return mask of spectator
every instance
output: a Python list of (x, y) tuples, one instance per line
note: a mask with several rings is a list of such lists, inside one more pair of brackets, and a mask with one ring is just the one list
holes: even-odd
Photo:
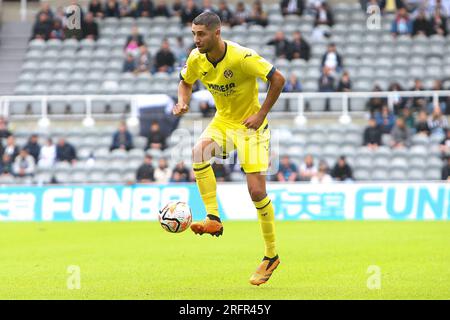
[(252, 9), (246, 21), (250, 24), (259, 25), (265, 27), (266, 27), (268, 23), (268, 19), (267, 14), (263, 9), (261, 1), (257, 0), (253, 3)]
[(53, 27), (51, 33), (50, 31), (49, 39), (55, 39), (64, 40), (65, 36), (65, 33), (61, 20), (57, 19), (55, 19), (53, 23)]
[(162, 42), (161, 49), (157, 52), (155, 62), (155, 72), (165, 72), (170, 73), (173, 71), (175, 62), (175, 57), (171, 50), (170, 51), (169, 43), (167, 39), (164, 39)]
[(401, 7), (397, 12), (396, 18), (395, 19), (392, 23), (391, 32), (394, 37), (396, 37), (400, 35), (411, 35), (413, 30), (412, 29), (412, 23), (409, 17), (409, 15), (405, 7)]
[(98, 26), (97, 22), (95, 22), (93, 14), (89, 12), (90, 13), (87, 13), (84, 21), (83, 22), (82, 27), (83, 37), (88, 39), (97, 40), (98, 38)]
[(131, 134), (128, 130), (125, 122), (121, 122), (117, 131), (113, 134), (112, 144), (110, 148), (110, 151), (117, 149), (120, 149), (128, 151), (133, 148), (133, 139)]
[(100, 1), (101, 0), (91, 0), (91, 1), (89, 5), (88, 12), (92, 13), (96, 18), (103, 18), (104, 13), (103, 15), (102, 5)]
[[(400, 114), (401, 110), (405, 107), (407, 100), (399, 95), (400, 94), (393, 94), (392, 97), (391, 95), (392, 99), (394, 114), (396, 115)], [(389, 86), (388, 91), (397, 92), (403, 91), (403, 89), (398, 82), (394, 82)], [(387, 99), (386, 102), (387, 104)]]
[(107, 0), (104, 11), (104, 16), (107, 17), (120, 17), (119, 5), (118, 4), (116, 0)]
[(142, 35), (139, 32), (139, 30), (137, 26), (133, 26), (131, 30), (131, 33), (127, 38), (124, 48), (126, 54), (131, 53), (135, 58), (139, 53), (139, 47), (145, 45)]
[(151, 57), (146, 46), (142, 46), (139, 48), (140, 52), (139, 55), (137, 59), (136, 72), (141, 73), (148, 73), (150, 72), (152, 67), (151, 64)]
[(381, 112), (377, 112), (375, 115), (375, 120), (377, 124), (380, 128), (383, 134), (387, 134), (390, 133), (395, 123), (395, 118), (394, 114), (390, 111), (386, 104), (382, 108)]
[(329, 67), (323, 66), (323, 71), (320, 77), (318, 82), (319, 92), (334, 92), (335, 90), (335, 81), (334, 76), (333, 78), (331, 74), (331, 70)]
[(328, 173), (328, 166), (326, 162), (324, 161), (320, 161), (319, 166), (319, 168), (316, 174), (311, 177), (311, 183), (314, 184), (330, 183), (332, 182), (332, 178)]
[(298, 170), (296, 165), (290, 161), (289, 156), (286, 155), (281, 158), (279, 169), (277, 175), (277, 181), (284, 182), (288, 182), (288, 181), (292, 182), (297, 180), (298, 176), (297, 172)]
[(326, 2), (321, 2), (318, 7), (316, 13), (314, 27), (316, 27), (322, 25), (326, 25), (330, 27), (332, 27), (334, 23), (334, 19), (331, 10)]
[(275, 48), (275, 53), (276, 57), (281, 58), (287, 59), (289, 56), (290, 45), (289, 41), (285, 39), (285, 34), (281, 31), (277, 31), (274, 38), (267, 43), (267, 45), (273, 45)]
[(310, 60), (310, 50), (311, 52), (310, 46), (306, 40), (304, 40), (300, 31), (295, 31), (293, 34), (293, 40), (290, 44), (289, 60), (290, 59), (302, 59), (306, 61)]
[(368, 122), (368, 126), (365, 128), (363, 136), (363, 145), (367, 147), (372, 150), (374, 150), (378, 148), (382, 143), (382, 132), (380, 128), (378, 127), (376, 122), (374, 118), (370, 118)]
[(184, 6), (183, 5), (181, 0), (174, 0), (172, 4), (172, 14), (176, 16), (181, 16), (182, 10)]
[[(387, 99), (382, 97), (373, 97), (369, 99), (367, 103), (367, 108), (368, 108), (371, 115), (372, 116), (377, 112), (381, 111), (382, 106), (385, 104), (387, 104)], [(381, 87), (377, 84), (376, 83), (372, 90), (372, 92), (380, 92), (382, 91)]]
[(229, 9), (228, 5), (226, 0), (221, 0), (219, 3), (219, 7), (217, 13), (222, 23), (222, 25), (230, 26), (233, 24), (234, 18), (233, 12)]
[(33, 27), (33, 36), (32, 34), (33, 39), (37, 39), (48, 40), (52, 30), (53, 26), (53, 22), (49, 18), (47, 14), (45, 13), (41, 13), (38, 19), (35, 23)]
[(155, 182), (159, 183), (164, 184), (169, 182), (172, 174), (172, 171), (168, 167), (167, 160), (164, 158), (160, 158), (158, 162), (158, 166), (155, 170), (154, 175)]
[(144, 159), (144, 163), (139, 167), (136, 173), (136, 179), (138, 183), (147, 183), (154, 182), (155, 180), (154, 175), (153, 160), (152, 156), (148, 155), (146, 155)]
[(391, 142), (391, 147), (395, 149), (399, 149), (403, 148), (408, 147), (411, 145), (411, 134), (410, 130), (405, 124), (405, 123), (404, 119), (400, 117), (396, 119), (396, 121), (395, 125), (392, 129), (391, 134), (392, 139)]
[(434, 136), (441, 139), (445, 136), (444, 131), (444, 130), (448, 128), (448, 125), (447, 118), (443, 116), (440, 108), (437, 104), (433, 109), (433, 113), (428, 117), (428, 126), (430, 130), (431, 136)]
[(416, 133), (419, 134), (429, 136), (430, 134), (430, 129), (428, 125), (427, 113), (423, 110), (419, 112), (418, 119), (416, 126)]
[(122, 17), (129, 17), (133, 18), (136, 16), (136, 12), (134, 3), (130, 3), (130, 0), (120, 0), (119, 9), (119, 16)]
[[(442, 113), (446, 114), (447, 108), (447, 101), (448, 97), (444, 96), (439, 96), (438, 99), (438, 103), (441, 109)], [(432, 90), (435, 91), (440, 91), (444, 90), (441, 80), (435, 80), (433, 84)], [(433, 102), (433, 97), (430, 97), (428, 101), (427, 109), (428, 113), (432, 113), (434, 105)]]
[(198, 8), (193, 0), (188, 0), (186, 1), (186, 5), (181, 11), (181, 18), (182, 24), (189, 26), (193, 21), (201, 12)]
[(27, 150), (28, 154), (32, 156), (34, 160), (35, 163), (37, 163), (39, 159), (39, 156), (41, 148), (40, 144), (38, 142), (38, 135), (36, 134), (34, 134), (30, 136), (29, 140), (25, 146), (24, 147), (25, 150)]
[(34, 175), (35, 169), (35, 162), (32, 156), (27, 153), (29, 152), (25, 149), (22, 149), (19, 154), (16, 158), (13, 165), (13, 172), (15, 176), (19, 177), (23, 177), (30, 176)]
[[(410, 98), (408, 104), (415, 110), (421, 110), (425, 108), (426, 104), (426, 98), (424, 97), (419, 97), (415, 96), (417, 97)], [(414, 91), (424, 91), (423, 85), (421, 80), (419, 79), (415, 79), (414, 82), (414, 86), (409, 90)]]
[(297, 15), (301, 16), (303, 14), (304, 8), (304, 1), (302, 0), (282, 0), (280, 4), (281, 8), (281, 12), (283, 16), (290, 15)]
[(341, 55), (337, 52), (335, 43), (332, 43), (328, 45), (327, 52), (322, 56), (322, 60), (321, 64), (322, 68), (324, 67), (328, 67), (332, 73), (339, 72), (343, 67), (343, 61)]
[(172, 178), (171, 176), (170, 182), (188, 182), (191, 180), (190, 177), (190, 173), (189, 169), (185, 166), (183, 161), (179, 161), (181, 162), (177, 163), (172, 173)]
[(203, 2), (201, 10), (203, 12), (209, 12), (216, 13), (216, 11), (213, 6), (211, 2), (211, 0), (203, 0)]
[(440, 150), (443, 156), (446, 157), (450, 156), (450, 130), (448, 129), (445, 130), (446, 135), (445, 136), (440, 143)]
[(48, 138), (46, 144), (41, 148), (39, 157), (39, 161), (38, 163), (39, 167), (44, 167), (49, 168), (53, 166), (55, 162), (56, 158), (56, 147), (53, 143), (52, 139)]
[(332, 170), (331, 176), (335, 179), (333, 180), (342, 181), (349, 181), (353, 180), (353, 175), (352, 170), (348, 163), (347, 164), (346, 157), (344, 156), (340, 156), (338, 160)]
[(149, 149), (157, 149), (161, 150), (165, 149), (166, 145), (166, 141), (165, 143), (166, 138), (161, 132), (159, 123), (157, 121), (153, 121), (151, 125), (149, 134), (147, 138), (147, 146), (146, 150)]
[(445, 14), (447, 17), (450, 13), (450, 2), (447, 0), (428, 0), (426, 6), (427, 4), (427, 9), (428, 13), (432, 14), (437, 10), (438, 10), (443, 13), (444, 16)]
[(12, 136), (12, 135), (8, 137), (6, 141), (6, 145), (4, 149), (4, 154), (6, 154), (10, 156), (12, 162), (16, 161), (15, 160), (15, 159), (19, 153), (19, 148), (16, 144), (14, 136)]
[(295, 73), (291, 73), (289, 77), (288, 82), (287, 80), (283, 89), (283, 92), (302, 92), (302, 87), (300, 81), (299, 81), (297, 76)]
[(409, 108), (404, 108), (403, 110), (402, 117), (404, 121), (406, 126), (413, 132), (415, 132), (415, 118), (411, 112), (411, 109)]
[(42, 13), (43, 13), (47, 15), (49, 19), (49, 20), (53, 20), (55, 17), (53, 12), (50, 6), (50, 2), (48, 1), (41, 1), (41, 5), (40, 9), (36, 15), (36, 19), (37, 21)]
[(169, 18), (171, 15), (169, 9), (165, 0), (158, 0), (154, 10), (154, 16), (161, 16)]
[(238, 2), (236, 6), (236, 10), (234, 15), (234, 19), (233, 26), (238, 25), (242, 25), (246, 23), (249, 16), (249, 14), (245, 6), (244, 2), (240, 1), (241, 2)]
[(317, 169), (314, 164), (314, 161), (312, 155), (306, 155), (304, 159), (304, 162), (301, 164), (299, 172), (300, 176), (300, 180), (305, 181), (310, 181), (313, 176), (317, 173)]
[(429, 36), (431, 33), (431, 25), (426, 16), (425, 10), (421, 9), (413, 23), (413, 28), (412, 35), (414, 36), (418, 35)]
[(218, 163), (217, 160), (213, 162), (211, 166), (212, 168), (217, 181), (219, 182), (223, 182), (230, 181), (230, 176), (226, 166), (222, 163)]
[(124, 62), (122, 70), (124, 72), (134, 72), (137, 70), (137, 66), (136, 61), (134, 57), (131, 53), (128, 53)]
[(340, 92), (351, 92), (352, 85), (348, 71), (344, 71), (338, 85), (337, 91)]
[(448, 33), (447, 22), (447, 18), (443, 15), (441, 14), (441, 10), (437, 9), (438, 10), (435, 10), (431, 19), (431, 22), (432, 34), (434, 34), (446, 37)]
[(76, 162), (77, 159), (76, 152), (75, 148), (63, 138), (59, 138), (58, 144), (56, 148), (56, 159), (57, 161), (61, 161), (68, 162), (72, 164)]
[(136, 13), (138, 17), (153, 17), (154, 7), (153, 1), (149, 0), (139, 0), (137, 8)]
[(10, 131), (9, 131), (7, 127), (7, 123), (5, 119), (2, 117), (0, 117), (0, 145), (2, 142), (3, 138), (7, 138), (12, 135)]
[(5, 152), (2, 156), (0, 163), (0, 176), (3, 175), (8, 175), (12, 174), (12, 160), (10, 155), (6, 153)]
[(443, 167), (442, 166), (441, 175), (441, 179), (448, 182), (449, 180), (450, 182), (450, 157), (446, 157), (445, 159), (445, 163)]

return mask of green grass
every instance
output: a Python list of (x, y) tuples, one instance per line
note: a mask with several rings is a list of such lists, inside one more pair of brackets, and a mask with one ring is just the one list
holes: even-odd
[[(168, 234), (156, 222), (97, 223), (0, 223), (0, 299), (374, 299), (450, 299), (450, 223), (446, 222), (277, 222), (277, 242), (282, 262), (267, 285), (255, 287), (248, 284), (248, 279), (262, 257), (263, 244), (257, 222), (225, 222), (224, 237), (196, 236), (189, 231), (179, 234)], [(68, 265), (78, 265), (81, 269), (81, 290), (67, 290)], [(381, 289), (372, 290), (367, 289), (368, 268), (371, 264), (381, 267)]]

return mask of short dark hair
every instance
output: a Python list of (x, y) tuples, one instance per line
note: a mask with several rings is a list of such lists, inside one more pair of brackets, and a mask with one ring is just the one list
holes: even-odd
[(206, 11), (204, 12), (203, 12), (199, 15), (193, 20), (193, 24), (198, 25), (203, 25), (207, 27), (209, 29), (214, 29), (220, 26), (221, 22), (220, 17), (216, 14), (210, 11)]

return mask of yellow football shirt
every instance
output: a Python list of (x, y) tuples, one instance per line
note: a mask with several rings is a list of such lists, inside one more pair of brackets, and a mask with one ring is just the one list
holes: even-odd
[(208, 60), (206, 54), (202, 54), (196, 49), (192, 50), (187, 60), (186, 64), (180, 73), (180, 78), (189, 84), (193, 84), (196, 80), (200, 80), (213, 96), (217, 110), (216, 117), (228, 121), (240, 123), (250, 116), (258, 112), (261, 107), (258, 98), (258, 86), (257, 79), (259, 76), (265, 82), (271, 77), (275, 70), (274, 66), (251, 49), (239, 45), (230, 41), (225, 41), (225, 53), (222, 59), (221, 59), (214, 64)]

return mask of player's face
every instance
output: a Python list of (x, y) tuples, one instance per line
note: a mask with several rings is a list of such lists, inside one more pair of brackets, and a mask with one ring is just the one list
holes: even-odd
[(206, 26), (202, 25), (198, 25), (192, 24), (192, 31), (194, 39), (194, 42), (200, 53), (207, 53), (211, 51), (217, 44), (219, 39), (219, 33), (218, 29), (214, 30), (209, 30)]

